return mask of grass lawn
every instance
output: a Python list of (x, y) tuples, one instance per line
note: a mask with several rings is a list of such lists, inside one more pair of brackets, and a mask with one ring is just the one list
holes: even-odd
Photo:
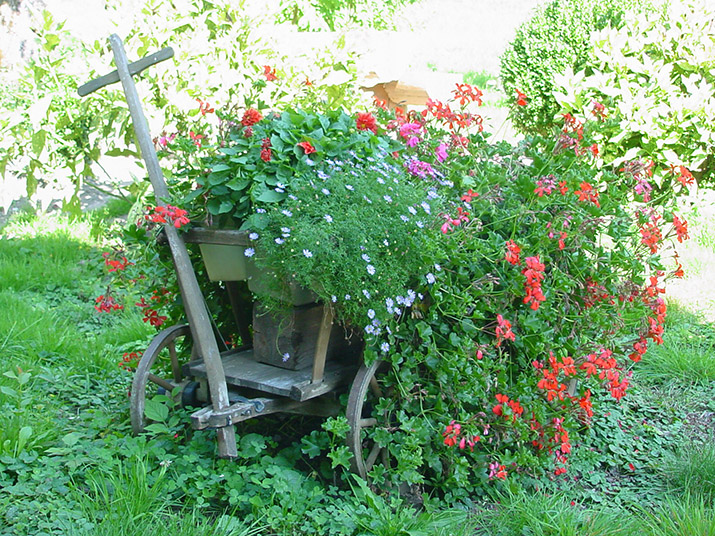
[[(698, 535), (715, 534), (712, 502), (715, 495), (715, 443), (712, 438), (715, 415), (715, 329), (710, 322), (712, 297), (706, 297), (701, 260), (715, 254), (715, 231), (708, 219), (692, 215), (692, 238), (680, 252), (688, 276), (678, 284), (680, 302), (671, 301), (664, 345), (651, 349), (635, 370), (630, 394), (619, 404), (615, 402), (592, 427), (590, 440), (575, 450), (568, 474), (538, 494), (507, 487), (460, 510), (447, 509), (434, 498), (419, 516), (395, 498), (380, 498), (367, 488), (322, 481), (302, 457), (298, 436), (277, 446), (276, 435), (263, 436), (260, 423), (241, 427), (238, 462), (216, 460), (212, 435), (188, 432), (185, 418), (168, 433), (134, 438), (129, 432), (127, 391), (131, 375), (117, 366), (123, 353), (143, 348), (153, 334), (136, 309), (103, 314), (94, 310), (94, 298), (104, 291), (102, 236), (109, 236), (110, 208), (72, 223), (58, 216), (18, 217), (2, 229), (0, 241), (0, 481), (0, 534), (152, 534), (168, 528), (178, 534), (344, 534), (415, 534), (594, 535), (629, 534)], [(289, 438), (307, 425), (284, 418), (279, 433)]]

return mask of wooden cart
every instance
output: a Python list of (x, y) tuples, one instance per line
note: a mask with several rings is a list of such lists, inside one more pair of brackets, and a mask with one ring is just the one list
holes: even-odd
[[(369, 440), (367, 429), (389, 423), (387, 416), (375, 414), (377, 400), (383, 395), (380, 379), (387, 365), (380, 360), (366, 365), (362, 360), (362, 352), (352, 349), (346, 359), (328, 355), (335, 333), (331, 306), (320, 306), (320, 317), (309, 335), (316, 339), (310, 367), (291, 370), (257, 360), (256, 351), (249, 343), (240, 348), (221, 351), (184, 242), (192, 242), (205, 245), (244, 246), (248, 244), (246, 234), (236, 231), (216, 231), (196, 228), (183, 236), (169, 222), (164, 229), (175, 267), (181, 295), (188, 323), (167, 328), (159, 332), (148, 345), (137, 367), (131, 390), (131, 420), (134, 433), (143, 433), (146, 424), (145, 409), (147, 396), (159, 387), (174, 395), (187, 406), (204, 406), (190, 416), (194, 429), (216, 429), (219, 455), (223, 457), (236, 457), (237, 453), (234, 424), (251, 418), (281, 412), (326, 416), (335, 415), (342, 411), (336, 395), (350, 388), (346, 415), (349, 422), (348, 446), (353, 455), (353, 470), (364, 478), (375, 463), (387, 459), (387, 449)], [(82, 85), (77, 91), (83, 96), (114, 82), (121, 81), (138, 141), (157, 200), (168, 200), (169, 196), (132, 77), (150, 66), (174, 56), (170, 47), (129, 65), (122, 42), (116, 34), (109, 38), (118, 70)], [(250, 342), (251, 332), (247, 324), (246, 304), (239, 299), (235, 281), (224, 281), (243, 342)], [(166, 354), (171, 372), (164, 377), (156, 371), (157, 359)], [(180, 348), (191, 348), (189, 361), (182, 364)]]

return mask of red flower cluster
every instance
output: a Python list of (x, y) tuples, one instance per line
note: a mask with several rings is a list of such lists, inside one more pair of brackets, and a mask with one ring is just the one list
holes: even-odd
[(105, 266), (109, 266), (108, 272), (122, 271), (128, 266), (134, 263), (129, 262), (125, 256), (121, 257), (121, 260), (115, 260), (110, 258), (111, 254), (110, 252), (104, 252), (102, 255), (105, 260)]
[(150, 222), (165, 224), (170, 221), (175, 228), (179, 228), (190, 223), (188, 216), (187, 218), (188, 212), (186, 210), (180, 209), (171, 205), (164, 206), (148, 207), (149, 214), (145, 215), (145, 219)]
[(267, 138), (263, 138), (261, 147), (260, 156), (261, 160), (265, 162), (269, 162), (272, 156), (271, 147), (271, 143), (270, 138), (266, 137)]
[(473, 192), (474, 191), (470, 188), (466, 193), (461, 196), (460, 200), (467, 203), (471, 203), (473, 198), (479, 197), (479, 193)]
[[(450, 130), (455, 130), (459, 128), (466, 128), (473, 124), (477, 124), (480, 133), (483, 129), (483, 118), (479, 115), (467, 113), (453, 112), (448, 104), (446, 105), (439, 101), (435, 101), (428, 99), (426, 105), (426, 109), (421, 112), (424, 119), (430, 114), (445, 125)], [(460, 145), (464, 145), (462, 142)]]
[(506, 249), (505, 260), (512, 265), (516, 265), (520, 264), (520, 259), (519, 255), (521, 251), (520, 247), (512, 240), (511, 240), (506, 243)]
[(547, 400), (551, 401), (557, 398), (562, 401), (566, 395), (567, 386), (559, 381), (559, 375), (562, 374), (566, 377), (576, 375), (576, 370), (573, 358), (566, 356), (560, 362), (550, 351), (549, 364), (548, 368), (542, 363), (536, 360), (532, 362), (532, 366), (541, 372), (543, 378), (539, 380), (537, 387), (546, 392)]
[(356, 126), (358, 130), (368, 130), (374, 133), (378, 132), (377, 131), (377, 122), (375, 117), (369, 112), (363, 113), (358, 113), (356, 119)]
[(496, 318), (497, 320), (497, 326), (495, 330), (496, 346), (499, 347), (503, 340), (508, 340), (515, 341), (515, 335), (512, 330), (512, 325), (508, 320), (504, 319), (502, 315), (498, 314)]
[(476, 435), (459, 437), (461, 432), (461, 425), (453, 420), (446, 428), (442, 435), (444, 438), (443, 443), (447, 446), (458, 446), (459, 449), (463, 450), (468, 446), (472, 452), (473, 451), (475, 444), (480, 441), (480, 437)]
[(262, 118), (262, 114), (257, 110), (253, 108), (248, 108), (244, 113), (241, 120), (241, 124), (245, 127), (250, 127), (255, 124), (259, 122)]
[(604, 301), (608, 301), (612, 306), (615, 302), (613, 298), (606, 290), (603, 286), (594, 281), (590, 277), (585, 280), (586, 288), (586, 295), (584, 298), (584, 307), (587, 309), (592, 307), (598, 303)]
[(97, 305), (94, 306), (98, 312), (104, 312), (108, 313), (114, 310), (122, 310), (123, 306), (115, 302), (113, 297), (107, 294), (98, 296), (95, 301)]
[(462, 222), (469, 223), (469, 212), (464, 211), (462, 207), (458, 207), (457, 211), (457, 216), (454, 218), (447, 214), (440, 215), (445, 219), (445, 223), (441, 226), (441, 232), (444, 234), (448, 233), (452, 225), (453, 226), (459, 226)]
[(533, 310), (538, 310), (540, 303), (546, 300), (542, 291), (541, 284), (544, 278), (545, 265), (539, 261), (539, 256), (529, 257), (525, 258), (526, 268), (521, 272), (526, 276), (525, 287), (526, 294), (522, 302), (526, 304), (531, 303), (530, 308)]
[(189, 134), (190, 139), (192, 140), (194, 144), (197, 148), (201, 148), (202, 144), (201, 141), (204, 137), (203, 135), (194, 133), (193, 131), (190, 131)]
[(311, 154), (316, 152), (316, 149), (312, 146), (310, 142), (306, 141), (304, 141), (299, 143), (296, 145), (304, 150), (304, 154), (307, 155)]
[(455, 100), (459, 99), (460, 105), (464, 106), (472, 102), (476, 102), (480, 107), (482, 104), (482, 100), (483, 92), (474, 86), (467, 84), (463, 84), (457, 83), (453, 92)]
[(119, 367), (124, 369), (128, 371), (134, 371), (138, 364), (142, 354), (141, 352), (125, 352), (122, 357), (122, 360), (118, 363)]
[(264, 65), (263, 68), (263, 74), (267, 81), (274, 81), (278, 78), (276, 74), (275, 68), (272, 68), (268, 65)]
[(676, 167), (674, 166), (671, 167), (672, 172), (676, 174), (676, 180), (681, 183), (685, 187), (695, 184), (695, 179), (691, 172), (684, 166), (681, 165)]
[(527, 103), (527, 98), (525, 94), (521, 91), (517, 89), (516, 91), (517, 95), (517, 106), (525, 106)]
[(688, 222), (685, 220), (680, 220), (677, 215), (673, 215), (673, 225), (677, 235), (677, 240), (681, 243), (685, 240), (689, 239), (688, 230)]
[(494, 462), (489, 465), (489, 471), (488, 478), (491, 480), (495, 478), (501, 479), (505, 480), (507, 476), (506, 466), (496, 463), (498, 462)]
[(584, 361), (579, 368), (586, 371), (587, 377), (596, 376), (601, 380), (606, 379), (608, 380), (607, 388), (610, 390), (611, 394), (616, 400), (620, 400), (626, 394), (626, 390), (629, 384), (628, 376), (621, 381), (621, 377), (620, 368), (617, 363), (610, 350), (602, 348), (599, 352), (599, 354), (593, 353), (586, 356)]
[(143, 309), (143, 320), (145, 323), (147, 322), (151, 325), (158, 328), (167, 320), (167, 316), (158, 315), (158, 311), (152, 308), (151, 304), (146, 303), (144, 298), (142, 297), (140, 301), (134, 305)]
[(604, 121), (607, 116), (605, 110), (605, 106), (599, 102), (594, 100), (592, 103), (592, 114), (600, 121)]
[(579, 190), (574, 191), (574, 193), (578, 198), (580, 202), (588, 201), (592, 202), (595, 206), (600, 208), (600, 204), (598, 200), (599, 196), (599, 192), (593, 188), (593, 186), (586, 182), (581, 182)]
[(214, 113), (214, 108), (210, 107), (209, 103), (201, 100), (202, 99), (196, 98), (196, 100), (199, 104), (199, 110), (203, 117), (204, 116), (208, 113)]
[(518, 401), (511, 400), (506, 395), (500, 394), (496, 394), (496, 398), (499, 403), (492, 408), (493, 413), (498, 416), (502, 416), (508, 419), (510, 415), (504, 411), (504, 405), (508, 406), (511, 410), (511, 419), (515, 421), (517, 417), (523, 415), (523, 408)]
[(536, 187), (534, 191), (538, 197), (542, 197), (545, 195), (550, 195), (556, 187), (556, 179), (554, 175), (550, 174), (542, 177), (537, 181)]
[(657, 225), (656, 221), (649, 222), (639, 229), (642, 236), (641, 241), (642, 243), (650, 248), (651, 253), (657, 253), (660, 244), (662, 240), (662, 235), (660, 230)]

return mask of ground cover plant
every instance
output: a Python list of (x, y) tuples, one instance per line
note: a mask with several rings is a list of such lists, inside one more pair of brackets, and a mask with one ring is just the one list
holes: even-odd
[[(351, 297), (324, 287), (323, 299), (366, 335), (368, 359), (385, 359), (392, 373), (382, 378), (396, 395), (378, 400), (373, 440), (391, 451), (391, 465), (376, 465), (365, 482), (349, 475), (345, 419), (312, 420), (278, 416), (241, 424), (237, 460), (217, 460), (212, 435), (188, 428), (188, 413), (160, 393), (147, 405), (154, 423), (149, 433), (134, 437), (129, 434), (127, 390), (133, 362), (158, 328), (182, 314), (160, 285), (170, 285), (171, 264), (145, 230), (165, 219), (183, 228), (207, 204), (202, 197), (195, 211), (161, 204), (141, 215), (124, 203), (72, 220), (54, 216), (21, 215), (0, 231), (0, 373), (0, 534), (152, 534), (161, 527), (188, 534), (606, 534), (708, 534), (713, 531), (713, 455), (711, 447), (714, 401), (713, 327), (684, 304), (664, 301), (663, 282), (697, 283), (698, 257), (715, 254), (712, 226), (695, 209), (674, 199), (693, 187), (686, 181), (652, 195), (645, 161), (633, 159), (622, 170), (599, 159), (599, 122), (567, 117), (554, 137), (532, 138), (516, 146), (491, 143), (481, 128), (479, 89), (458, 86), (454, 103), (431, 102), (424, 114), (368, 112), (338, 118), (349, 139), (381, 140), (392, 152), (358, 155), (329, 154), (331, 137), (294, 138), (284, 130), (247, 140), (246, 158), (270, 171), (287, 162), (300, 176), (288, 185), (266, 173), (245, 212), (261, 216), (244, 221), (257, 246), (251, 254), (270, 264), (286, 257), (283, 246), (295, 249), (290, 272), (306, 282), (329, 273), (331, 251), (320, 248), (330, 224), (338, 224), (334, 193), (339, 186), (359, 188), (363, 204), (391, 209), (353, 223), (367, 226), (366, 236), (386, 232), (426, 241), (411, 248), (408, 266), (390, 265), (393, 234), (386, 234), (374, 251), (347, 249), (343, 259), (354, 274), (343, 282)], [(186, 125), (172, 142), (190, 157), (222, 147)], [(185, 186), (225, 179), (221, 169), (198, 168), (170, 177)], [(201, 101), (194, 110), (200, 126), (222, 113)], [(259, 125), (242, 123), (248, 104), (234, 121), (233, 135)], [(128, 209), (129, 241), (117, 240)], [(528, 107), (528, 96), (520, 96), (514, 109)], [(676, 245), (681, 256), (671, 259), (668, 247)], [(262, 110), (268, 122), (282, 118)], [(257, 74), (270, 83), (271, 69)], [(690, 254), (688, 234), (698, 240)], [(398, 279), (401, 267), (415, 272)], [(117, 276), (127, 287), (119, 294)]]
[[(302, 423), (278, 420), (275, 433), (265, 434), (262, 423), (240, 430), (240, 458), (236, 463), (215, 460), (213, 438), (203, 433), (190, 434), (183, 421), (171, 433), (134, 438), (129, 433), (127, 391), (130, 374), (118, 365), (124, 354), (152, 335), (140, 312), (128, 308), (109, 315), (97, 312), (92, 297), (102, 288), (103, 248), (91, 234), (91, 221), (68, 222), (49, 217), (30, 216), (5, 226), (0, 242), (1, 298), (8, 307), (1, 307), (3, 373), (0, 377), (3, 429), (0, 477), (4, 491), (0, 504), (3, 534), (90, 534), (99, 527), (110, 534), (148, 534), (159, 524), (187, 534), (224, 530), (231, 534), (311, 534), (318, 530), (332, 534), (358, 534), (360, 524), (371, 520), (367, 533), (397, 534), (404, 528), (429, 527), (429, 534), (522, 534), (525, 529), (535, 534), (707, 534), (712, 522), (712, 454), (710, 449), (715, 377), (711, 368), (696, 383), (688, 373), (680, 374), (679, 359), (698, 351), (703, 370), (712, 361), (713, 327), (682, 307), (671, 307), (663, 343), (638, 363), (628, 397), (608, 403), (607, 410), (574, 452), (568, 475), (552, 485), (559, 491), (535, 496), (509, 484), (496, 497), (467, 499), (461, 514), (446, 509), (438, 500), (424, 496), (428, 515), (417, 520), (412, 509), (394, 496), (386, 499), (355, 486), (338, 490), (319, 475), (321, 464), (304, 456), (311, 436), (298, 443), (296, 434), (309, 432)], [(649, 374), (650, 357), (661, 372)], [(122, 521), (107, 515), (109, 504)], [(115, 495), (111, 489), (127, 489), (127, 494)], [(135, 497), (147, 499), (140, 506)]]

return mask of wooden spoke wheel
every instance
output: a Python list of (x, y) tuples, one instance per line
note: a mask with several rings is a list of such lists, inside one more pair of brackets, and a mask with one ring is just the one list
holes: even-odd
[(353, 455), (352, 464), (352, 471), (364, 479), (377, 462), (387, 467), (389, 463), (388, 447), (375, 441), (374, 435), (381, 427), (389, 432), (392, 426), (389, 410), (381, 411), (378, 406), (379, 401), (391, 395), (392, 389), (385, 386), (383, 380), (389, 366), (387, 362), (381, 360), (377, 360), (370, 365), (362, 365), (355, 376), (349, 395), (346, 414), (350, 427), (347, 437), (348, 446)]
[[(177, 340), (191, 335), (189, 325), (176, 325), (160, 331), (151, 341), (140, 360), (132, 382), (130, 398), (130, 411), (132, 430), (134, 434), (142, 433), (145, 429), (146, 424), (145, 409), (147, 392), (152, 390), (151, 384), (166, 390), (169, 397), (176, 387), (185, 383), (183, 378), (177, 350)], [(170, 379), (166, 379), (152, 372), (152, 368), (159, 356), (167, 356), (170, 361), (171, 370)]]

